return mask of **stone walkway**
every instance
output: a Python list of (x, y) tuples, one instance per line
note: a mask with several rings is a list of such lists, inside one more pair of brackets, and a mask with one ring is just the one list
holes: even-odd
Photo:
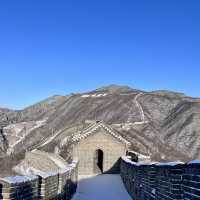
[(77, 191), (72, 200), (132, 200), (128, 193), (127, 192), (119, 175), (97, 175), (99, 176), (81, 177), (80, 178)]

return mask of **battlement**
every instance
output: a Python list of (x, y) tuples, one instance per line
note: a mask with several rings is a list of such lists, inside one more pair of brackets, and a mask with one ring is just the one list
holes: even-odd
[(28, 199), (26, 200), (43, 199), (47, 200), (50, 199), (70, 199), (76, 191), (77, 186), (78, 174), (78, 161), (73, 161), (73, 163), (63, 170), (59, 171), (44, 173), (39, 173), (35, 176), (36, 175), (30, 176), (24, 176), (6, 177), (0, 179), (0, 199), (5, 200)]
[(125, 186), (128, 192), (133, 199), (142, 200), (189, 200), (193, 200), (200, 199), (200, 161), (193, 161), (187, 164), (179, 162), (164, 163), (144, 164), (139, 164), (131, 161), (126, 157), (121, 158), (121, 176), (123, 180)]

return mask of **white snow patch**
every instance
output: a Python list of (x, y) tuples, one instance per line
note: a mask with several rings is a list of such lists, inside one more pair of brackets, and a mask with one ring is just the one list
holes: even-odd
[(85, 98), (91, 97), (92, 98), (104, 97), (108, 95), (107, 93), (98, 94), (100, 93), (96, 94), (85, 94), (80, 97)]
[[(129, 152), (137, 155), (138, 157), (139, 162), (145, 164), (146, 163), (150, 163), (151, 161), (151, 157), (149, 155), (145, 155), (135, 151), (127, 151)], [(129, 157), (127, 156), (126, 156), (127, 158)]]
[(58, 172), (40, 172), (36, 174), (40, 176), (43, 178), (45, 178), (58, 175)]
[(194, 161), (191, 161), (187, 164), (200, 164), (200, 160), (192, 160)]
[(182, 164), (184, 164), (184, 163), (180, 161), (175, 161), (177, 162), (172, 162), (162, 163), (158, 163), (154, 165), (161, 166), (174, 166)]
[(161, 159), (165, 160), (164, 159), (167, 157), (163, 154), (161, 154)]
[(140, 125), (150, 123), (147, 121), (144, 121), (140, 122), (134, 122), (133, 125)]
[(127, 192), (120, 177), (120, 175), (100, 175), (96, 176), (85, 176), (79, 177), (78, 188), (76, 193), (72, 199), (73, 200), (132, 200), (132, 199)]
[(145, 165), (149, 165), (164, 166), (174, 166), (182, 164), (185, 164), (183, 162), (179, 161), (174, 162), (160, 163), (145, 163), (141, 162), (137, 163), (130, 160), (128, 156), (123, 156), (122, 159), (124, 161), (127, 163), (132, 164), (130, 165), (140, 166)]
[[(67, 165), (67, 166), (62, 164), (62, 168), (57, 171), (53, 172), (46, 173), (46, 172), (39, 170), (29, 165), (30, 164), (25, 161), (26, 160), (21, 161), (18, 165), (13, 168), (14, 171), (22, 175), (28, 176), (33, 175), (39, 175), (43, 177), (47, 177), (49, 176), (56, 175), (58, 173), (62, 173), (67, 172), (71, 170), (76, 167), (77, 163), (78, 165), (78, 160), (76, 159), (74, 159), (71, 164)], [(60, 165), (61, 167), (61, 164)]]
[(2, 178), (0, 180), (7, 182), (11, 184), (19, 183), (26, 182), (37, 179), (37, 176), (31, 175), (29, 176), (14, 176)]
[(156, 188), (152, 189), (152, 194), (154, 194), (155, 196), (156, 192), (156, 189), (154, 189)]
[(81, 97), (85, 98), (90, 97), (90, 95), (82, 95)]
[(122, 160), (126, 162), (127, 163), (132, 164), (130, 165), (140, 166), (141, 164), (134, 162), (129, 159), (129, 156), (122, 156)]

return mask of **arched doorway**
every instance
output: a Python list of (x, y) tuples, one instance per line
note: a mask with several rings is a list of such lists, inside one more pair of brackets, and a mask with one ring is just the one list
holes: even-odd
[(97, 149), (95, 152), (94, 161), (94, 173), (103, 173), (103, 151), (101, 149)]

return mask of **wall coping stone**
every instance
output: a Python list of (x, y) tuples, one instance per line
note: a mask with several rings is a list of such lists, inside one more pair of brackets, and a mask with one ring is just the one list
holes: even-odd
[(200, 160), (195, 160), (188, 162), (188, 164), (196, 164), (200, 165)]
[(0, 178), (0, 182), (2, 181), (10, 184), (23, 183), (32, 181), (38, 179), (38, 177), (34, 175), (29, 175), (31, 176), (10, 176), (2, 178)]
[(37, 175), (43, 178), (46, 178), (58, 175), (58, 172), (38, 172)]
[(78, 159), (74, 159), (71, 164), (69, 164), (66, 168), (56, 171), (44, 172), (38, 171), (37, 174), (33, 175), (29, 175), (25, 176), (24, 175), (20, 176), (21, 175), (15, 176), (10, 176), (2, 178), (0, 176), (0, 182), (5, 182), (11, 184), (23, 183), (28, 182), (35, 180), (37, 180), (39, 175), (42, 178), (46, 178), (58, 175), (59, 174), (60, 174), (64, 173), (69, 172), (74, 169), (77, 165), (78, 163)]
[(163, 167), (161, 166), (167, 167), (167, 166), (171, 167), (179, 165), (181, 166), (182, 165), (196, 165), (200, 166), (200, 160), (194, 160), (187, 163), (186, 163), (179, 161), (171, 162), (161, 163), (157, 162), (147, 163), (139, 163), (131, 161), (128, 156), (123, 156), (121, 157), (123, 161), (129, 164), (137, 166), (144, 166), (142, 167), (148, 166), (152, 166), (157, 167), (155, 166), (159, 166)]

